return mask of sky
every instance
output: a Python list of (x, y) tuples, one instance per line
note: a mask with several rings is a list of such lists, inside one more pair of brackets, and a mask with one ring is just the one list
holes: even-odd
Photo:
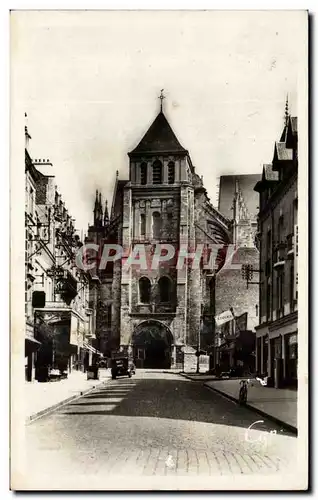
[(283, 125), (285, 102), (288, 93), (291, 114), (297, 117), (299, 72), (304, 69), (303, 46), (306, 42), (306, 15), (304, 11), (120, 11), (22, 11), (11, 14), (11, 65), (12, 97), (20, 113), (26, 112), (29, 132), (31, 136), (30, 151), (32, 158), (49, 158), (53, 164), (48, 173), (55, 175), (58, 187), (72, 216), (76, 219), (76, 228), (85, 231), (92, 221), (95, 190), (99, 189), (111, 205), (116, 173), (123, 179), (128, 178), (128, 153), (136, 146), (160, 110), (160, 89), (165, 89), (164, 112), (179, 141), (189, 152), (197, 173), (202, 176), (211, 201), (216, 206), (218, 180), (221, 175), (255, 173), (261, 173), (263, 163), (271, 162), (275, 140), (279, 140)]

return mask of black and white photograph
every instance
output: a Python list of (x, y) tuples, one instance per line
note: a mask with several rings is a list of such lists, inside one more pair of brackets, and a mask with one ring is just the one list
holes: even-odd
[(308, 486), (308, 12), (304, 10), (219, 11), (215, 10), (12, 10), (10, 19), (11, 319), (11, 489), (18, 491), (187, 491), (307, 490)]

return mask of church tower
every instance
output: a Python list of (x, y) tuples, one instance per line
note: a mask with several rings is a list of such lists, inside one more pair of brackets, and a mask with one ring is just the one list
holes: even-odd
[[(189, 272), (185, 265), (179, 270), (176, 265), (179, 251), (182, 246), (188, 250), (195, 247), (194, 208), (194, 189), (192, 180), (194, 169), (188, 151), (180, 144), (165, 116), (162, 105), (164, 97), (161, 91), (160, 100), (160, 111), (149, 129), (136, 147), (129, 154), (129, 179), (124, 188), (123, 199), (122, 242), (124, 254), (139, 244), (145, 249), (147, 266), (132, 265), (128, 267), (122, 266), (121, 286), (120, 343), (122, 349), (132, 351), (138, 366), (151, 367), (169, 367), (175, 363), (177, 348), (182, 346), (195, 344), (200, 325), (191, 325), (189, 306)], [(175, 254), (171, 259), (156, 266), (152, 260), (154, 252), (158, 252), (158, 244), (169, 244), (175, 248)]]

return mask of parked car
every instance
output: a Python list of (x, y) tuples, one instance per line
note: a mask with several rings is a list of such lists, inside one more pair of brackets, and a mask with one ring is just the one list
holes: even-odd
[(135, 372), (135, 367), (132, 361), (127, 357), (117, 357), (112, 359), (111, 364), (111, 371), (112, 379), (116, 379), (119, 376), (123, 376), (128, 375), (129, 379)]
[(108, 366), (107, 359), (106, 359), (103, 358), (99, 360), (98, 364), (99, 368), (107, 368)]

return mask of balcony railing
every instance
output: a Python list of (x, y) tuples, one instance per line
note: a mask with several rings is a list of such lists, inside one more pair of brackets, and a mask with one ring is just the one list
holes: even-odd
[(72, 308), (64, 302), (62, 301), (46, 301), (45, 305), (45, 309), (60, 309), (62, 308), (66, 310), (70, 310)]
[(274, 264), (274, 268), (278, 267), (279, 266), (284, 265), (286, 256), (286, 244), (283, 242), (278, 242), (274, 247), (273, 258)]
[(295, 240), (294, 233), (292, 233), (288, 235), (286, 239), (287, 245), (287, 252), (288, 256), (291, 256), (294, 252), (294, 246)]

